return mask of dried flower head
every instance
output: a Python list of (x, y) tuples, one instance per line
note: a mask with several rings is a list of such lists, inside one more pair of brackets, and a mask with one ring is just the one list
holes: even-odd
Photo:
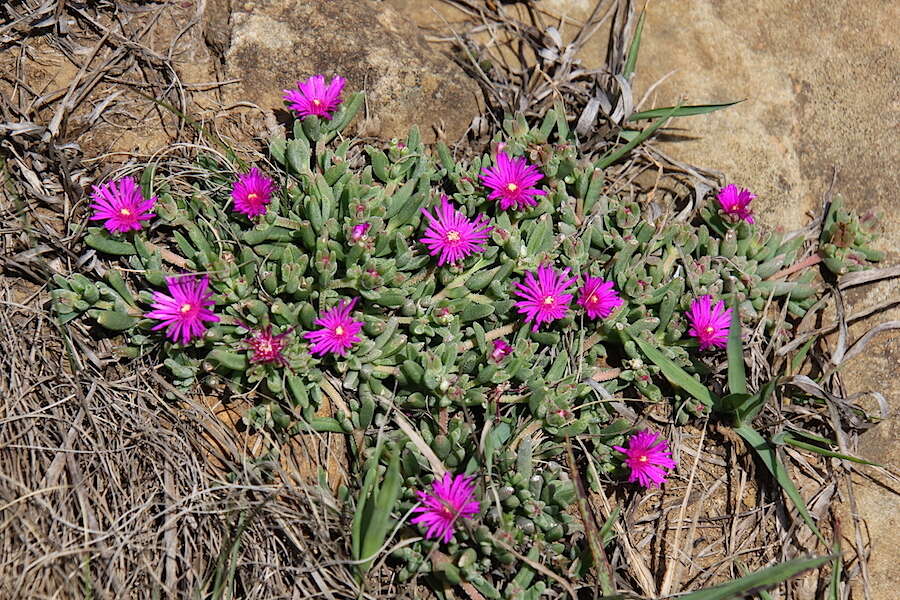
[(423, 505), (412, 510), (421, 514), (409, 521), (413, 524), (422, 524), (426, 526), (425, 539), (441, 539), (448, 544), (453, 538), (454, 524), (459, 517), (470, 519), (479, 512), (480, 508), (479, 502), (472, 500), (475, 486), (470, 477), (460, 475), (452, 476), (446, 472), (442, 479), (433, 481), (431, 492), (416, 491), (416, 493)]
[(589, 318), (594, 319), (607, 317), (617, 308), (622, 305), (623, 301), (614, 288), (614, 283), (598, 277), (586, 277), (585, 282), (581, 289), (581, 295), (577, 301), (585, 310)]
[(103, 227), (112, 232), (123, 233), (129, 231), (142, 229), (142, 221), (151, 219), (156, 215), (150, 212), (158, 198), (145, 199), (140, 188), (135, 180), (131, 177), (124, 177), (119, 180), (115, 180), (99, 186), (93, 186), (91, 209), (93, 213), (89, 220), (104, 220)]
[(266, 205), (270, 202), (275, 186), (274, 182), (254, 167), (247, 173), (241, 174), (233, 186), (231, 194), (233, 201), (233, 210), (243, 214), (250, 218), (260, 215), (265, 214), (267, 210)]
[(146, 313), (145, 317), (162, 321), (153, 327), (153, 331), (166, 328), (166, 336), (172, 341), (187, 344), (193, 339), (202, 336), (206, 329), (205, 322), (217, 322), (221, 319), (207, 308), (214, 305), (209, 288), (209, 276), (184, 275), (165, 278), (169, 294), (154, 291), (153, 296), (152, 310)]
[(743, 188), (739, 188), (734, 184), (730, 184), (718, 191), (717, 198), (718, 202), (723, 212), (737, 220), (743, 220), (752, 225), (755, 221), (749, 206), (750, 202), (757, 197), (747, 189)]
[(440, 207), (436, 207), (434, 216), (424, 209), (420, 210), (429, 222), (424, 237), (419, 240), (429, 248), (429, 253), (433, 256), (438, 255), (438, 267), (446, 263), (455, 264), (471, 254), (484, 251), (484, 244), (493, 228), (487, 226), (488, 218), (481, 215), (474, 220), (470, 221), (450, 203), (448, 197), (442, 194)]
[(496, 166), (492, 168), (486, 167), (482, 169), (481, 179), (483, 184), (492, 190), (487, 198), (499, 201), (499, 209), (504, 210), (514, 207), (519, 210), (539, 204), (535, 197), (546, 195), (546, 191), (533, 187), (544, 177), (535, 166), (529, 165), (524, 157), (512, 159), (504, 152), (499, 152), (496, 156)]
[(349, 348), (361, 340), (358, 334), (362, 327), (364, 322), (354, 320), (350, 314), (358, 299), (354, 299), (348, 302), (341, 300), (338, 305), (327, 311), (314, 323), (323, 329), (305, 333), (304, 337), (311, 342), (310, 353), (322, 355), (329, 352), (335, 353), (341, 356), (345, 356)]
[(671, 453), (668, 448), (668, 442), (656, 433), (651, 431), (641, 431), (631, 436), (627, 442), (627, 448), (613, 445), (614, 449), (626, 455), (625, 465), (630, 469), (628, 482), (637, 482), (645, 488), (658, 486), (665, 482), (666, 473), (665, 469), (674, 469), (676, 464), (671, 457)]
[(563, 318), (574, 295), (566, 293), (566, 289), (575, 282), (575, 278), (570, 278), (568, 267), (559, 274), (550, 266), (540, 266), (537, 270), (537, 278), (531, 271), (525, 274), (524, 283), (517, 283), (514, 294), (522, 299), (515, 304), (521, 314), (526, 315), (525, 322), (533, 322), (532, 330), (536, 331), (542, 323), (547, 323)]
[(711, 347), (724, 348), (727, 344), (727, 340), (732, 312), (730, 308), (726, 310), (724, 302), (720, 300), (717, 304), (713, 305), (711, 296), (705, 295), (695, 299), (691, 304), (690, 309), (686, 314), (690, 327), (688, 331), (689, 335), (696, 337), (699, 342), (699, 349), (704, 350)]
[(250, 362), (255, 363), (268, 363), (283, 366), (287, 366), (287, 361), (281, 351), (288, 345), (284, 340), (291, 332), (293, 328), (290, 328), (282, 333), (273, 335), (271, 325), (270, 325), (261, 330), (252, 331), (253, 335), (243, 340), (252, 353), (250, 357)]
[(304, 81), (300, 81), (296, 83), (298, 89), (284, 90), (283, 98), (288, 103), (288, 107), (295, 112), (302, 119), (314, 115), (331, 121), (333, 113), (342, 102), (341, 93), (346, 83), (344, 78), (337, 76), (333, 77), (330, 83), (326, 87), (324, 75), (314, 75)]

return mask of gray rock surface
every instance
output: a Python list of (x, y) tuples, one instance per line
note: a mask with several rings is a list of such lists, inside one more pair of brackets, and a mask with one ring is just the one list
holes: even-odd
[(250, 101), (267, 110), (284, 110), (281, 91), (313, 74), (340, 75), (348, 79), (346, 91), (366, 90), (368, 99), (364, 134), (387, 138), (405, 136), (410, 125), (418, 124), (426, 141), (434, 141), (436, 127), (451, 142), (462, 136), (478, 111), (481, 90), (451, 60), (426, 43), (412, 22), (386, 3), (370, 0), (208, 0), (207, 5), (207, 44), (223, 48), (225, 77), (241, 79), (240, 83), (229, 88), (229, 96), (235, 101)]

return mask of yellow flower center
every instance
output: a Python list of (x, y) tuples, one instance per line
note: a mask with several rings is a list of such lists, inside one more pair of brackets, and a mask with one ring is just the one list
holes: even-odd
[(592, 303), (597, 303), (599, 300), (597, 296), (596, 295), (592, 295), (589, 299), (589, 302)]
[(344, 328), (341, 326), (337, 326), (335, 329), (335, 334), (339, 336), (343, 335), (344, 333)]
[(518, 188), (518, 186), (514, 183), (509, 183), (507, 186), (508, 191), (513, 192), (515, 192)]
[(129, 216), (131, 215), (131, 211), (127, 208), (123, 208), (120, 210), (120, 214), (123, 216)]
[(313, 99), (312, 102), (315, 106), (320, 106), (322, 102), (320, 101), (322, 100), (315, 98), (317, 99)]
[(544, 305), (551, 305), (555, 302), (555, 298), (553, 296), (547, 295), (543, 301)]
[(646, 463), (648, 461), (648, 457), (645, 455), (641, 455), (638, 459), (638, 461), (642, 463)]
[(255, 200), (258, 198), (258, 194), (252, 192), (247, 195), (248, 200)]
[(447, 233), (447, 240), (450, 241), (459, 241), (460, 239), (460, 234), (457, 230), (452, 230)]
[(272, 344), (268, 341), (262, 341), (259, 345), (259, 352), (266, 354), (271, 353), (273, 349)]
[(180, 308), (180, 312), (184, 314), (188, 312), (192, 309), (192, 305), (189, 303), (183, 303)]
[(715, 331), (714, 327), (710, 326), (706, 326), (708, 327), (704, 330), (707, 334), (711, 334)]

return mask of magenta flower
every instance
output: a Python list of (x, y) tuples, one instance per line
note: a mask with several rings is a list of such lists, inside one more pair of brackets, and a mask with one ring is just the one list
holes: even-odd
[(547, 323), (563, 318), (574, 295), (565, 293), (566, 289), (575, 282), (575, 278), (568, 278), (569, 268), (564, 269), (561, 273), (557, 273), (552, 267), (540, 266), (537, 271), (537, 278), (530, 272), (525, 273), (525, 282), (516, 284), (515, 295), (523, 299), (515, 304), (521, 314), (526, 315), (525, 323), (533, 322), (532, 330), (536, 331), (542, 323)]
[(328, 120), (332, 120), (332, 115), (342, 101), (340, 96), (346, 82), (345, 78), (334, 76), (330, 83), (326, 88), (324, 75), (314, 75), (304, 81), (297, 81), (297, 90), (283, 90), (283, 97), (291, 110), (295, 111), (301, 119), (314, 115)]
[(628, 482), (637, 482), (645, 488), (658, 486), (666, 482), (666, 469), (674, 469), (676, 464), (671, 457), (671, 453), (668, 448), (668, 442), (656, 433), (651, 431), (641, 431), (631, 436), (627, 442), (627, 448), (613, 445), (614, 449), (626, 455), (625, 465), (630, 469)]
[(153, 327), (154, 331), (166, 328), (166, 336), (172, 341), (187, 344), (193, 339), (202, 335), (206, 329), (204, 322), (217, 322), (221, 319), (207, 307), (213, 306), (212, 294), (208, 287), (209, 283), (209, 276), (198, 277), (194, 275), (167, 277), (166, 280), (169, 295), (159, 292), (153, 292), (152, 311), (145, 313), (145, 317), (162, 321)]
[(513, 348), (503, 339), (493, 340), (493, 348), (490, 355), (491, 358), (494, 362), (499, 363), (512, 352)]
[(597, 277), (585, 277), (585, 282), (581, 290), (581, 296), (576, 302), (586, 310), (588, 317), (592, 319), (608, 317), (615, 309), (622, 305), (623, 301), (614, 288), (614, 283)]
[(757, 197), (747, 189), (739, 188), (734, 184), (730, 184), (718, 191), (717, 199), (721, 208), (727, 215), (731, 216), (737, 220), (743, 220), (751, 224), (755, 222), (749, 207), (750, 202)]
[(358, 241), (363, 238), (371, 226), (369, 223), (362, 223), (353, 227), (351, 233), (351, 241)]
[(129, 231), (142, 229), (142, 221), (149, 220), (156, 215), (150, 212), (158, 198), (154, 197), (148, 200), (144, 199), (141, 189), (132, 177), (124, 177), (117, 181), (112, 181), (99, 186), (93, 186), (92, 198), (93, 202), (90, 206), (94, 213), (89, 220), (105, 220), (102, 226), (111, 232), (125, 233)]
[(425, 535), (425, 539), (441, 539), (448, 544), (453, 538), (454, 524), (459, 517), (470, 519), (479, 512), (480, 508), (479, 502), (472, 500), (475, 486), (470, 477), (459, 475), (452, 477), (449, 473), (445, 473), (442, 479), (433, 481), (431, 493), (419, 491), (416, 492), (424, 506), (413, 508), (413, 512), (423, 513), (409, 521), (413, 524), (424, 524), (427, 528)]
[(291, 333), (292, 327), (280, 334), (273, 335), (271, 324), (263, 329), (255, 331), (252, 336), (243, 340), (244, 342), (253, 352), (250, 358), (250, 362), (255, 363), (268, 363), (277, 364), (281, 366), (287, 366), (287, 361), (281, 352), (287, 344), (283, 339)]
[(486, 167), (482, 169), (481, 179), (483, 184), (492, 190), (487, 198), (499, 201), (500, 210), (506, 210), (511, 207), (521, 210), (539, 204), (535, 197), (546, 195), (546, 191), (532, 187), (540, 181), (543, 176), (535, 166), (529, 165), (523, 156), (512, 160), (505, 152), (501, 152), (496, 155), (496, 166), (492, 168)]
[(450, 203), (446, 195), (441, 195), (441, 207), (436, 207), (434, 217), (424, 209), (420, 210), (430, 223), (424, 235), (419, 241), (428, 246), (430, 255), (439, 255), (438, 266), (448, 263), (454, 264), (473, 253), (484, 251), (484, 243), (488, 238), (493, 228), (487, 226), (488, 220), (486, 216), (481, 215), (471, 222)]
[(363, 322), (354, 320), (350, 314), (358, 299), (354, 298), (351, 302), (340, 301), (337, 306), (325, 312), (323, 316), (316, 320), (315, 324), (320, 325), (323, 329), (305, 333), (304, 337), (312, 342), (310, 353), (323, 355), (329, 351), (344, 356), (349, 348), (361, 340), (357, 334), (362, 328)]
[(707, 294), (694, 300), (691, 304), (690, 309), (686, 314), (691, 327), (687, 332), (698, 339), (700, 349), (704, 350), (711, 347), (724, 348), (727, 344), (727, 339), (733, 309), (725, 309), (724, 302), (720, 300), (714, 307), (712, 303), (712, 298)]
[(266, 205), (270, 202), (275, 186), (274, 182), (254, 167), (247, 173), (241, 174), (233, 186), (231, 194), (233, 201), (233, 210), (243, 214), (250, 218), (265, 214), (267, 210)]

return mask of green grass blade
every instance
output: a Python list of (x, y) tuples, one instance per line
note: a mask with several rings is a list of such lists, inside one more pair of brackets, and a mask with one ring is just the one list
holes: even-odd
[(819, 454), (823, 456), (842, 459), (861, 464), (872, 466), (883, 467), (883, 465), (852, 456), (839, 453), (799, 440), (787, 432), (781, 439), (785, 444)]
[(623, 75), (627, 81), (634, 74), (638, 57), (646, 12), (642, 11), (640, 16), (631, 41), (627, 57), (623, 72)]
[(805, 343), (791, 360), (790, 366), (791, 368), (791, 375), (797, 374), (801, 365), (803, 364), (812, 345), (818, 340), (818, 336), (814, 336)]
[(697, 380), (672, 361), (650, 343), (636, 336), (633, 340), (648, 359), (656, 365), (671, 384), (683, 389), (705, 405), (710, 408), (718, 403), (718, 397)]
[(828, 592), (828, 598), (831, 600), (839, 600), (843, 597), (841, 593), (842, 553), (840, 535), (836, 535), (835, 540), (832, 546), (832, 551), (835, 557), (832, 565), (832, 569)]
[(614, 538), (613, 528), (617, 519), (618, 519), (621, 509), (618, 505), (612, 511), (600, 529), (599, 536), (605, 546)]
[(369, 467), (366, 473), (362, 486), (360, 490), (354, 515), (351, 527), (351, 550), (353, 559), (358, 561), (361, 557), (362, 547), (362, 541), (365, 534), (364, 530), (368, 524), (364, 523), (364, 519), (369, 498), (376, 483), (378, 472), (378, 467), (379, 461), (383, 448), (382, 442), (383, 438), (379, 436), (373, 455), (369, 460)]
[(595, 168), (604, 169), (626, 155), (639, 144), (653, 135), (676, 111), (681, 105), (674, 107), (649, 126), (640, 132), (640, 134), (614, 152), (601, 158), (594, 164)]
[(727, 374), (729, 390), (731, 394), (748, 394), (741, 336), (741, 328), (738, 303), (736, 302), (736, 298), (733, 298), (731, 308), (732, 312), (727, 344), (727, 355), (728, 369)]
[(628, 117), (627, 121), (635, 121), (654, 118), (665, 115), (672, 118), (677, 117), (690, 116), (710, 113), (730, 107), (744, 101), (740, 100), (731, 102), (712, 104), (664, 107), (634, 113)]
[(829, 556), (790, 560), (780, 564), (772, 566), (714, 587), (705, 589), (679, 596), (679, 600), (730, 600), (741, 597), (755, 591), (774, 586), (795, 576), (805, 571), (816, 568), (835, 558), (829, 555)]
[(752, 422), (762, 409), (776, 387), (777, 380), (772, 379), (768, 382), (737, 409), (736, 414), (738, 424)]
[(774, 446), (764, 439), (761, 434), (748, 425), (744, 424), (733, 429), (756, 451), (760, 458), (774, 476), (777, 482), (796, 507), (801, 517), (804, 521), (822, 542), (825, 543), (825, 539), (815, 523), (802, 497), (792, 481), (786, 469), (779, 460)]
[(363, 573), (370, 569), (374, 561), (374, 556), (382, 546), (394, 522), (391, 516), (399, 496), (402, 479), (400, 473), (400, 461), (399, 454), (395, 454), (391, 459), (375, 498), (374, 511), (372, 511), (362, 541), (360, 558), (370, 559), (358, 566)]

